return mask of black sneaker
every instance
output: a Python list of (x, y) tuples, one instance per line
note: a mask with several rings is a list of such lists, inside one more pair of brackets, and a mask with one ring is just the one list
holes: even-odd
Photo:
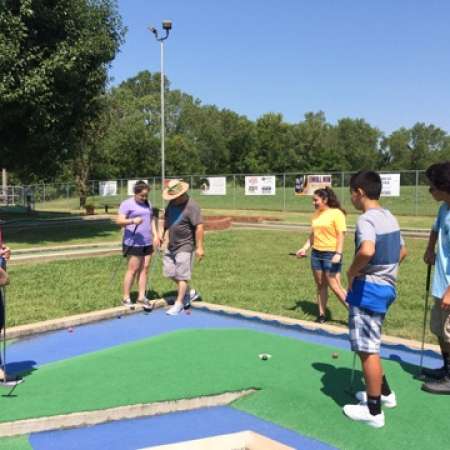
[(443, 378), (439, 380), (427, 382), (422, 385), (422, 390), (423, 390), (430, 393), (442, 395), (450, 395), (450, 376), (448, 375)]
[(317, 319), (316, 318), (315, 322), (318, 323), (322, 324), (326, 322), (326, 317), (323, 315), (319, 315)]
[(428, 378), (434, 379), (435, 380), (439, 380), (443, 378), (447, 375), (447, 370), (445, 366), (442, 367), (437, 369), (423, 368), (421, 373)]

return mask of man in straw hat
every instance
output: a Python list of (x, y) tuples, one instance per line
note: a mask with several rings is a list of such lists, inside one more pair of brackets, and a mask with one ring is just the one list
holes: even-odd
[(173, 280), (177, 286), (177, 297), (173, 306), (166, 313), (170, 315), (178, 315), (185, 306), (189, 306), (191, 302), (199, 298), (199, 294), (193, 289), (189, 289), (189, 282), (191, 278), (195, 257), (200, 261), (204, 256), (204, 232), (203, 221), (200, 209), (196, 202), (188, 197), (189, 184), (181, 180), (170, 180), (163, 192), (163, 199), (169, 202), (165, 212), (164, 223), (164, 232), (169, 231), (169, 243), (163, 258), (163, 264), (164, 276)]

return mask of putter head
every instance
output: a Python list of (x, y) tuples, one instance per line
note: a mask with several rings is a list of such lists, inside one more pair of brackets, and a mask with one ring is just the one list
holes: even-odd
[(16, 386), (24, 381), (23, 378), (19, 377), (11, 377), (7, 376), (5, 380), (0, 381), (0, 387), (10, 388)]
[(428, 379), (421, 371), (417, 373), (412, 377), (415, 379), (421, 381), (426, 381)]

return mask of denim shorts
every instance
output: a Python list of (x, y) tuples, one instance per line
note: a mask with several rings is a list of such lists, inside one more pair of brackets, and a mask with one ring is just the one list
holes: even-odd
[(342, 264), (341, 262), (336, 264), (331, 263), (331, 260), (335, 254), (335, 252), (329, 251), (320, 251), (312, 248), (311, 259), (311, 266), (312, 270), (328, 272), (333, 273), (341, 273)]

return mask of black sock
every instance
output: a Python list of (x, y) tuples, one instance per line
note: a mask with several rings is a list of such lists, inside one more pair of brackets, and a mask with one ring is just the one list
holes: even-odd
[(381, 396), (377, 396), (373, 397), (368, 395), (368, 400), (367, 404), (371, 415), (376, 415), (381, 414)]
[(381, 393), (383, 396), (387, 396), (390, 395), (392, 391), (391, 390), (387, 381), (386, 377), (383, 374), (382, 384)]

